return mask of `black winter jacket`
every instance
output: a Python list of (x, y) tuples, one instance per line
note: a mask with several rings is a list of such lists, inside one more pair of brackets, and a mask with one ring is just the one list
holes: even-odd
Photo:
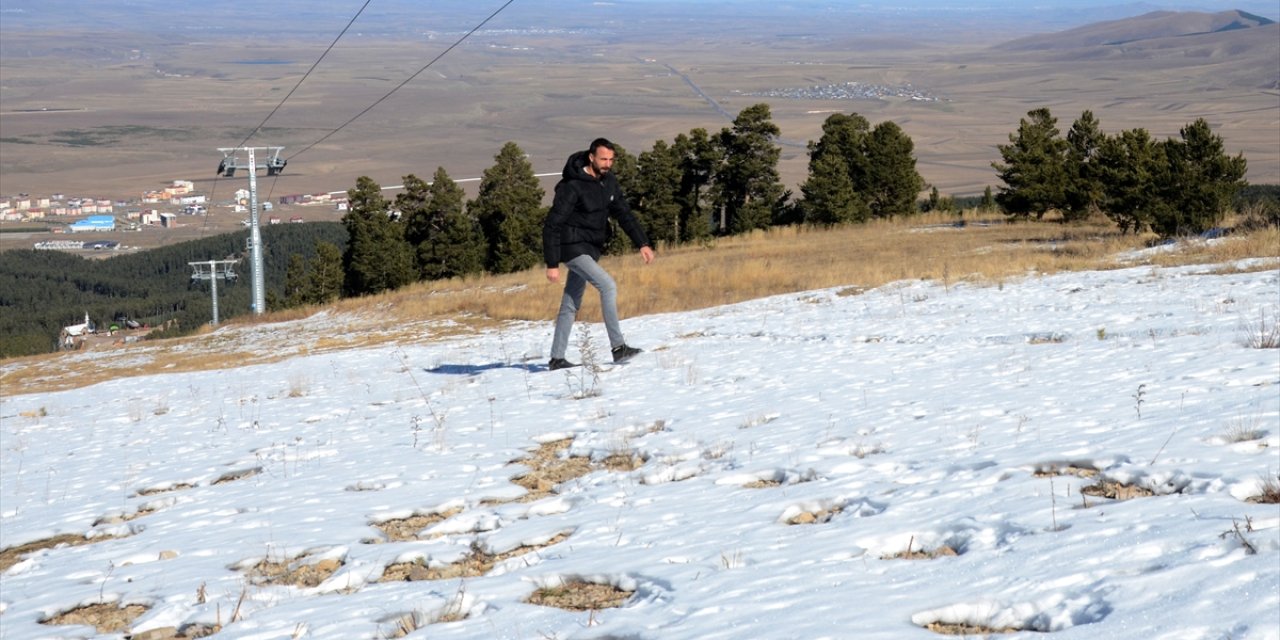
[(548, 268), (554, 268), (579, 256), (588, 255), (597, 261), (609, 239), (608, 218), (613, 217), (638, 248), (649, 245), (649, 240), (630, 209), (615, 176), (611, 172), (598, 179), (585, 171), (589, 163), (589, 151), (579, 151), (570, 156), (563, 170), (562, 178), (555, 188), (554, 200), (543, 229), (543, 246), (545, 262)]

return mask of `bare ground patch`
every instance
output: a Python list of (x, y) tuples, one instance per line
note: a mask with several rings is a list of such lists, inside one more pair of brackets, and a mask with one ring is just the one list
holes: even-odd
[(154, 628), (127, 636), (128, 640), (187, 640), (210, 637), (221, 631), (221, 625), (210, 625), (197, 623), (184, 625), (180, 628), (170, 627)]
[(21, 557), (33, 552), (63, 546), (80, 546), (92, 544), (116, 538), (112, 536), (101, 536), (90, 538), (82, 535), (68, 534), (63, 534), (54, 537), (36, 541), (0, 550), (0, 572), (5, 571), (20, 561)]
[(949, 545), (945, 544), (939, 545), (931, 549), (923, 547), (915, 547), (914, 542), (914, 537), (912, 537), (908, 544), (906, 549), (895, 553), (881, 556), (882, 559), (905, 559), (910, 560), (933, 559), (941, 557), (954, 557), (960, 555), (961, 552)]
[[(383, 532), (388, 541), (405, 541), (418, 540), (420, 531), (462, 512), (461, 507), (445, 511), (427, 514), (416, 514), (407, 518), (389, 520), (371, 525)], [(367, 542), (375, 543), (383, 541), (374, 539)]]
[(1155, 495), (1152, 490), (1133, 484), (1128, 484), (1106, 479), (1100, 479), (1094, 484), (1081, 487), (1080, 492), (1087, 496), (1101, 497), (1116, 500), (1127, 500), (1142, 497), (1147, 497)]
[(487, 552), (479, 543), (473, 543), (469, 554), (461, 561), (438, 567), (430, 567), (421, 562), (396, 563), (386, 567), (380, 582), (416, 581), (442, 580), (456, 578), (478, 577), (489, 573), (496, 564), (512, 558), (519, 557), (556, 544), (569, 538), (571, 532), (563, 532), (544, 543), (535, 545), (523, 545), (509, 551), (495, 554)]
[(828, 522), (836, 515), (843, 511), (843, 506), (834, 506), (832, 507), (819, 509), (811, 511), (804, 511), (790, 518), (785, 522), (789, 525), (821, 524)]
[(177, 483), (172, 485), (145, 488), (137, 491), (137, 496), (148, 496), (171, 492), (193, 489), (195, 485), (188, 483)]
[(212, 485), (219, 485), (255, 476), (262, 472), (262, 467), (254, 467), (252, 468), (244, 469), (228, 472), (213, 481)]
[(153, 506), (147, 505), (143, 505), (133, 512), (129, 513), (107, 515), (99, 518), (93, 523), (93, 526), (122, 524), (156, 512), (158, 510)]
[(134, 620), (149, 610), (146, 606), (136, 604), (120, 607), (114, 604), (99, 603), (76, 608), (41, 621), (44, 625), (86, 625), (94, 627), (99, 633), (109, 633), (127, 631)]
[(641, 456), (633, 453), (625, 452), (611, 454), (598, 463), (607, 470), (617, 472), (623, 472), (632, 471), (639, 468), (645, 464), (646, 460)]
[(576, 611), (587, 611), (619, 607), (632, 596), (634, 592), (623, 590), (614, 585), (574, 580), (555, 586), (541, 587), (528, 597), (527, 603), (543, 606), (547, 606)]
[(1036, 477), (1053, 477), (1066, 475), (1070, 475), (1085, 478), (1092, 478), (1097, 476), (1099, 472), (1097, 468), (1090, 465), (1073, 464), (1069, 463), (1065, 464), (1056, 464), (1039, 465), (1032, 474)]
[(572, 444), (572, 437), (542, 444), (528, 456), (512, 461), (529, 467), (530, 471), (513, 479), (514, 483), (527, 489), (528, 493), (520, 498), (519, 502), (532, 502), (552, 494), (557, 486), (563, 483), (583, 476), (600, 467), (613, 471), (629, 471), (638, 468), (644, 464), (644, 458), (629, 452), (620, 452), (612, 454), (596, 465), (589, 458), (582, 456), (564, 456), (560, 455)]
[(272, 561), (266, 558), (243, 572), (256, 585), (283, 585), (308, 588), (317, 586), (334, 574), (343, 564), (339, 559), (326, 559), (313, 563), (305, 562), (307, 556), (303, 555), (290, 561)]
[(997, 628), (961, 623), (946, 623), (934, 622), (925, 626), (925, 628), (938, 634), (956, 636), (974, 636), (981, 637), (993, 634), (1007, 634), (1020, 632), (1024, 630), (1010, 627)]

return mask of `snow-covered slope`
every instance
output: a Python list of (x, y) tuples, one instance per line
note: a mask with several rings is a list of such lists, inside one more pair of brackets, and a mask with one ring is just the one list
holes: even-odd
[[(1280, 351), (1244, 344), (1280, 314), (1280, 274), (1198, 266), (1061, 274), (984, 287), (905, 282), (870, 291), (824, 290), (695, 312), (623, 320), (629, 341), (647, 349), (631, 363), (599, 371), (543, 372), (550, 323), (517, 325), (482, 335), (316, 355), (235, 369), (125, 379), (67, 392), (6, 396), (0, 406), (0, 549), (66, 535), (89, 543), (31, 551), (0, 576), (0, 639), (88, 638), (94, 628), (40, 622), (87, 604), (132, 605), (134, 637), (171, 637), (164, 627), (223, 638), (577, 638), (937, 638), (929, 624), (961, 624), (972, 631), (1023, 629), (1008, 636), (1062, 639), (1280, 639), (1280, 505), (1248, 502), (1280, 471)], [(620, 606), (580, 611), (526, 602), (538, 590), (582, 581), (625, 598)], [(271, 562), (309, 570), (272, 581)], [(589, 326), (594, 351), (606, 352), (602, 327)], [(1084, 493), (1101, 483), (1131, 500)], [(559, 465), (570, 479), (533, 480)], [(469, 561), (479, 576), (447, 577)], [(892, 558), (908, 550), (937, 558)]]

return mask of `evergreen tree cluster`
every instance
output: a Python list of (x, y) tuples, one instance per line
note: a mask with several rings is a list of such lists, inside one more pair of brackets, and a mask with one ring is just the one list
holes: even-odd
[[(873, 126), (858, 114), (830, 116), (821, 140), (809, 145), (811, 174), (799, 202), (790, 202), (791, 194), (781, 183), (777, 167), (781, 152), (776, 140), (780, 133), (767, 104), (757, 104), (742, 110), (731, 125), (714, 134), (698, 127), (669, 141), (659, 140), (637, 156), (618, 146), (613, 169), (632, 209), (654, 243), (668, 246), (705, 241), (713, 236), (744, 233), (777, 225), (801, 223), (827, 225), (912, 213), (924, 181), (916, 171), (912, 140), (894, 122)], [(404, 190), (391, 202), (382, 197), (380, 185), (363, 176), (349, 192), (350, 210), (342, 220), (350, 236), (343, 259), (343, 296), (374, 294), (414, 282), (486, 273), (510, 273), (534, 267), (540, 261), (540, 229), (548, 210), (540, 204), (545, 194), (520, 146), (508, 141), (483, 174), (476, 199), (464, 202), (463, 191), (439, 167), (428, 184), (414, 175), (404, 176)], [(605, 251), (618, 254), (629, 249), (625, 235), (615, 230)], [(301, 282), (308, 278), (306, 267), (299, 265), (294, 279)]]
[[(208, 324), (212, 318), (212, 301), (209, 281), (193, 281), (190, 262), (242, 258), (246, 256), (245, 233), (228, 233), (140, 252), (100, 259), (92, 259), (58, 251), (15, 249), (0, 252), (0, 358), (55, 352), (61, 328), (82, 322), (86, 312), (99, 329), (128, 320), (155, 328), (169, 327), (151, 337), (179, 335)], [(279, 308), (287, 294), (285, 290), (286, 271), (296, 259), (318, 263), (317, 248), (327, 246), (339, 254), (346, 241), (346, 232), (339, 223), (320, 223), (273, 225), (262, 228), (262, 236), (268, 308)], [(233, 266), (240, 277), (234, 282), (218, 282), (220, 316), (224, 319), (249, 312), (251, 294), (247, 259)], [(340, 269), (340, 261), (331, 260), (329, 264)]]
[(1247, 163), (1242, 154), (1232, 157), (1225, 153), (1222, 138), (1213, 133), (1204, 118), (1183, 127), (1178, 139), (1155, 140), (1144, 128), (1129, 129), (1108, 137), (1091, 111), (1084, 111), (1063, 138), (1048, 107), (1029, 111), (1007, 144), (997, 146), (1003, 161), (992, 163), (1005, 185), (994, 198), (1009, 216), (1041, 219), (1048, 211), (1059, 211), (1065, 221), (1083, 219), (1095, 211), (1103, 212), (1125, 232), (1150, 230), (1164, 237), (1201, 233), (1218, 225), (1244, 186)]

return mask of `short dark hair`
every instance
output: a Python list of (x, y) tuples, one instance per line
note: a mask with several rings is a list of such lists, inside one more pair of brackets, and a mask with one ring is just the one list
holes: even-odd
[(616, 153), (616, 150), (614, 144), (606, 138), (601, 137), (592, 141), (588, 149), (589, 154), (594, 156), (600, 147), (604, 147)]

